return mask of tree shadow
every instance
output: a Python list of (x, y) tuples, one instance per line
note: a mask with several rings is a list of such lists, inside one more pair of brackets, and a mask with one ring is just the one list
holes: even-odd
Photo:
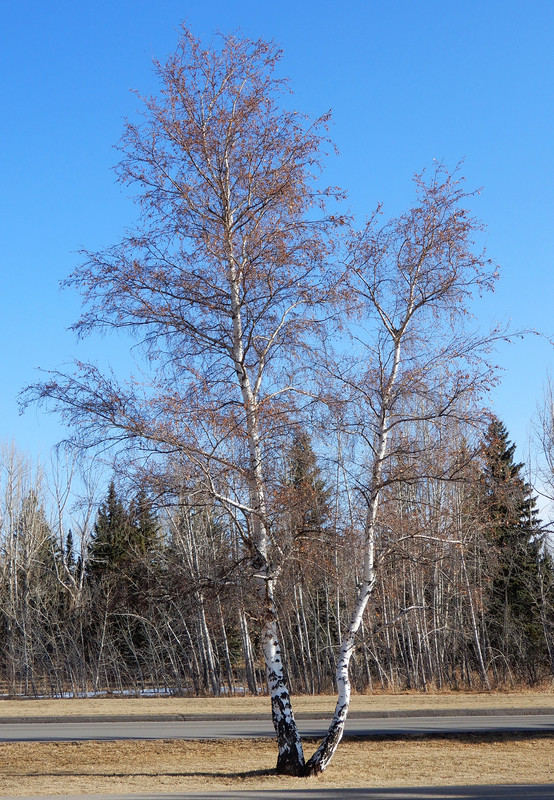
[(170, 777), (176, 778), (243, 779), (277, 776), (276, 769), (258, 769), (260, 770), (239, 771), (235, 772), (214, 770), (208, 771), (179, 771), (175, 772), (161, 771), (104, 772), (76, 771), (68, 771), (2, 772), (2, 777), (19, 778), (54, 777), (119, 778), (133, 778), (142, 777), (147, 778)]

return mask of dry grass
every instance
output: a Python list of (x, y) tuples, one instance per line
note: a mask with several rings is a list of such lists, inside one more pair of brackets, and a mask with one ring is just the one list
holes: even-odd
[[(122, 715), (129, 716), (207, 714), (269, 714), (270, 706), (268, 697), (240, 697), (210, 698), (88, 698), (80, 699), (0, 700), (0, 717), (8, 718), (63, 716), (101, 716)], [(425, 694), (415, 692), (389, 693), (352, 696), (351, 711), (399, 711), (446, 709), (454, 711), (458, 709), (501, 708), (500, 709), (554, 707), (554, 687), (542, 691), (486, 692), (481, 693), (449, 692)], [(336, 697), (329, 695), (310, 696), (300, 695), (293, 698), (294, 712), (307, 713), (332, 713)]]
[(0, 795), (150, 792), (222, 791), (232, 789), (292, 789), (317, 785), (321, 787), (375, 787), (507, 783), (548, 783), (554, 781), (553, 752), (554, 738), (546, 736), (527, 738), (522, 736), (480, 737), (473, 735), (447, 740), (360, 741), (347, 740), (342, 743), (329, 769), (317, 779), (304, 780), (277, 776), (272, 772), (276, 756), (275, 745), (267, 740), (203, 741), (198, 742), (176, 741), (49, 743), (20, 743), (0, 745)]
[[(365, 741), (345, 740), (327, 772), (310, 782), (273, 775), (276, 756), (275, 742), (267, 740), (204, 741), (140, 741), (56, 743), (0, 743), (0, 795), (67, 794), (86, 793), (220, 791), (231, 789), (305, 788), (315, 782), (322, 787), (372, 787), (505, 783), (546, 783), (554, 781), (553, 754), (554, 737), (514, 735), (479, 737), (475, 735), (450, 739)], [(65, 700), (0, 700), (0, 718), (82, 716), (140, 716), (174, 714), (269, 714), (269, 698), (240, 697), (234, 698), (100, 698)], [(405, 711), (443, 709), (527, 708), (554, 707), (554, 690), (537, 692), (419, 694), (415, 693), (356, 695), (352, 702), (352, 711)], [(298, 696), (293, 699), (297, 713), (331, 713), (336, 699), (331, 696)], [(313, 746), (308, 744), (305, 749), (308, 755)]]

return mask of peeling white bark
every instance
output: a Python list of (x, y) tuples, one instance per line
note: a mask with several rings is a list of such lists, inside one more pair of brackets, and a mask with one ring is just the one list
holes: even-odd
[(368, 564), (369, 568), (370, 580), (364, 580), (350, 622), (342, 640), (336, 671), (337, 693), (337, 701), (333, 718), (325, 737), (316, 751), (306, 764), (306, 775), (315, 775), (325, 770), (334, 754), (342, 738), (349, 708), (351, 696), (351, 686), (349, 678), (349, 666), (355, 644), (355, 638), (361, 624), (362, 618), (375, 582), (373, 559)]

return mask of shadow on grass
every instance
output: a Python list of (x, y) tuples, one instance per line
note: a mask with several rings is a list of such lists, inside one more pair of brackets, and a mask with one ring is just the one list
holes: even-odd
[(60, 777), (115, 778), (132, 778), (141, 777), (154, 778), (161, 777), (184, 778), (238, 779), (257, 778), (276, 776), (276, 769), (260, 769), (247, 771), (233, 772), (212, 770), (208, 772), (195, 770), (191, 771), (165, 772), (155, 771), (136, 771), (120, 773), (121, 772), (62, 771), (6, 772), (2, 772), (2, 777), (19, 778)]

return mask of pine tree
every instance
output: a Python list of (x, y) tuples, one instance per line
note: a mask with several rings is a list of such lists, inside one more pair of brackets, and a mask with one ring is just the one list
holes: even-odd
[(492, 570), (488, 606), (489, 636), (494, 652), (503, 654), (505, 664), (510, 664), (518, 670), (526, 669), (528, 678), (535, 679), (537, 666), (545, 658), (545, 644), (540, 615), (540, 567), (543, 556), (544, 543), (535, 497), (529, 484), (522, 475), (523, 464), (514, 462), (515, 445), (509, 441), (507, 430), (500, 420), (493, 418), (486, 432), (482, 451), (483, 465), (481, 480), (481, 494), (486, 536), (494, 551), (494, 565)]

